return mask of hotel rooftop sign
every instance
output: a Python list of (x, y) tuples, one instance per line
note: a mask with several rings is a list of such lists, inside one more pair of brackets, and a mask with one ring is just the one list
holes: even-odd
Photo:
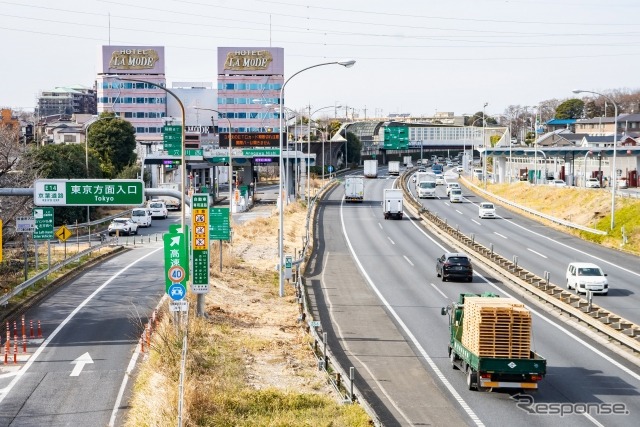
[(164, 47), (158, 46), (102, 46), (102, 68), (101, 73), (112, 74), (122, 73), (127, 74), (164, 74)]

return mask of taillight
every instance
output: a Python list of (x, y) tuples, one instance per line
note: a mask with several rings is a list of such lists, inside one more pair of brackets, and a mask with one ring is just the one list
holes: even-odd
[(491, 379), (491, 374), (489, 373), (481, 373), (480, 376), (481, 378), (486, 379)]
[(531, 380), (534, 381), (540, 381), (542, 380), (542, 376), (540, 375), (531, 375)]

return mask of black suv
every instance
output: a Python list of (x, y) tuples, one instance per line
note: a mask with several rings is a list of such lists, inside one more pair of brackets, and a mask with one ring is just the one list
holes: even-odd
[(442, 277), (442, 281), (446, 281), (450, 278), (456, 278), (465, 279), (469, 282), (471, 282), (473, 277), (473, 268), (470, 260), (468, 256), (462, 253), (446, 253), (437, 259), (436, 266), (436, 272), (438, 277)]

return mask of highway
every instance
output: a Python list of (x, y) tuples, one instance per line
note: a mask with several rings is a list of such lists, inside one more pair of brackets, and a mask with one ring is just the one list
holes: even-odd
[[(566, 288), (566, 270), (569, 262), (592, 262), (600, 266), (607, 275), (610, 288), (607, 296), (594, 295), (595, 303), (636, 324), (640, 324), (640, 265), (636, 256), (620, 251), (607, 248), (583, 240), (547, 226), (498, 206), (495, 211), (500, 218), (492, 219), (478, 219), (478, 203), (484, 200), (463, 186), (464, 203), (449, 203), (444, 186), (438, 186), (436, 192), (438, 199), (421, 199), (423, 206), (446, 220), (450, 225), (458, 226), (463, 234), (474, 235), (477, 242), (487, 247), (493, 246), (495, 252), (510, 260), (516, 255), (519, 265), (541, 277), (545, 271), (549, 272), (551, 282)], [(457, 180), (457, 174), (447, 170), (445, 177), (448, 181)]]
[[(310, 278), (314, 311), (319, 317), (333, 353), (345, 369), (352, 365), (357, 369), (356, 382), (385, 426), (442, 425), (527, 425), (554, 426), (559, 423), (570, 426), (598, 425), (635, 426), (640, 407), (639, 393), (640, 377), (639, 368), (593, 339), (578, 332), (541, 308), (524, 301), (533, 313), (533, 349), (548, 360), (548, 371), (537, 392), (518, 394), (519, 390), (484, 392), (468, 391), (463, 373), (452, 369), (447, 353), (448, 319), (440, 314), (440, 308), (457, 299), (459, 293), (492, 291), (504, 296), (516, 296), (499, 281), (477, 267), (473, 282), (444, 282), (435, 275), (435, 259), (448, 249), (422, 228), (420, 222), (406, 212), (403, 221), (383, 220), (381, 204), (382, 189), (392, 186), (393, 179), (387, 176), (365, 182), (365, 201), (361, 204), (342, 204), (343, 186), (336, 187), (320, 205), (317, 251), (311, 261)], [(447, 205), (449, 201), (435, 200), (428, 202), (439, 203), (466, 227), (472, 227), (471, 203), (462, 203), (460, 208)], [(495, 236), (484, 219), (474, 230), (477, 234)], [(605, 416), (602, 412), (618, 403), (623, 414)], [(520, 234), (527, 228), (537, 230), (544, 229), (538, 224), (521, 222)], [(589, 413), (567, 414), (571, 411), (580, 412), (581, 404), (593, 404)], [(511, 236), (509, 230), (501, 230), (509, 241), (524, 241), (517, 235)], [(520, 262), (528, 262), (532, 255), (520, 251)], [(489, 223), (498, 227), (503, 220), (494, 220)], [(465, 207), (470, 207), (466, 217), (462, 218)], [(526, 243), (536, 239), (527, 234)], [(522, 221), (511, 214), (513, 223)], [(563, 416), (558, 415), (559, 408), (565, 408)]]
[[(26, 319), (42, 319), (43, 339), (30, 344), (28, 361), (15, 365), (3, 365), (0, 377), (0, 426), (96, 426), (119, 425), (123, 417), (129, 391), (128, 372), (138, 358), (137, 345), (143, 327), (164, 293), (164, 277), (162, 239), (141, 244), (138, 235), (138, 244), (129, 246), (128, 252), (110, 259), (94, 267), (89, 268), (53, 293), (39, 305), (25, 313)], [(162, 233), (174, 219), (155, 220), (151, 228), (141, 230), (140, 234)]]

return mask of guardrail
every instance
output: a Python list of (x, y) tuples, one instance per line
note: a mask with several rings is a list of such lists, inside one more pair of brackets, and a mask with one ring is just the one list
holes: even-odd
[[(640, 326), (633, 323), (593, 303), (590, 298), (586, 299), (567, 291), (561, 287), (550, 282), (550, 274), (545, 271), (545, 277), (541, 277), (518, 266), (517, 259), (511, 260), (493, 252), (493, 248), (488, 248), (475, 242), (473, 236), (470, 237), (461, 233), (458, 226), (454, 227), (450, 225), (446, 221), (427, 209), (412, 197), (407, 197), (409, 203), (419, 214), (427, 226), (449, 242), (452, 246), (460, 248), (486, 267), (493, 270), (523, 291), (553, 306), (564, 314), (577, 319), (604, 334), (610, 339), (633, 351), (636, 357), (640, 351)], [(406, 187), (406, 175), (400, 182), (405, 195), (410, 193)], [(640, 360), (632, 360), (635, 364), (640, 364)]]

